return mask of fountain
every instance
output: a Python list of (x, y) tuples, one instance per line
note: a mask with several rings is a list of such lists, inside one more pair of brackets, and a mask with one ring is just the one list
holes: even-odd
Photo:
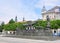
[(47, 25), (45, 30), (45, 34), (48, 36), (52, 36), (52, 32), (50, 26), (50, 19), (48, 15), (47, 15), (46, 19), (47, 21)]
[(50, 29), (50, 19), (48, 15), (47, 15), (46, 19), (47, 17), (47, 24), (46, 29)]

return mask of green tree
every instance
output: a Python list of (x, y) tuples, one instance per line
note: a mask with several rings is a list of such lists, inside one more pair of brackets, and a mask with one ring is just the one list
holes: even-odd
[(5, 23), (3, 21), (0, 26), (0, 31), (1, 33), (4, 28)]
[(16, 22), (12, 19), (9, 21), (9, 24), (14, 23)]
[(60, 26), (60, 20), (56, 20), (56, 24)]
[(18, 22), (16, 23), (6, 24), (4, 27), (5, 30), (8, 31), (15, 31), (17, 27), (18, 28), (21, 29), (25, 29), (22, 23)]
[(55, 20), (51, 21), (50, 20), (51, 29), (58, 29), (59, 27), (59, 23), (58, 25), (59, 21)]
[(14, 24), (16, 24), (16, 28), (17, 27), (20, 29), (25, 29), (25, 26), (23, 26), (23, 23), (18, 22)]
[(13, 22), (12, 24), (7, 24), (4, 26), (4, 30), (9, 31), (15, 31), (16, 30), (16, 26)]
[(2, 30), (2, 26), (0, 26), (0, 32), (2, 32), (3, 28)]
[(39, 20), (34, 24), (35, 28), (36, 26), (41, 27), (44, 29), (46, 28), (47, 21)]

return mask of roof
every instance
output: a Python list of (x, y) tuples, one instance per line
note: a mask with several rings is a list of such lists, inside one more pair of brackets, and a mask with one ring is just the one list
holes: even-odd
[(27, 21), (27, 23), (23, 24), (25, 26), (32, 25), (36, 23), (35, 21)]
[(55, 6), (54, 8), (50, 9), (44, 13), (48, 13), (51, 12), (49, 13), (55, 12), (56, 8), (57, 9), (59, 10), (56, 12), (60, 12), (60, 6)]

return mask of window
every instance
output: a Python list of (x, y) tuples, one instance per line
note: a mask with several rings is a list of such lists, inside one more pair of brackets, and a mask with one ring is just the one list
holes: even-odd
[(56, 33), (56, 31), (53, 32)]
[(59, 10), (60, 12), (60, 7)]

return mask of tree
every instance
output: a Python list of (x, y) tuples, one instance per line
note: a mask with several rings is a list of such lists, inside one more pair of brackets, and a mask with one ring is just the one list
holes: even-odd
[(50, 20), (51, 29), (58, 29), (59, 27), (59, 21), (55, 20), (51, 21)]
[(3, 22), (2, 21), (0, 28), (0, 31), (1, 33), (4, 28), (5, 23)]
[(56, 20), (56, 24), (60, 26), (60, 20)]
[(4, 30), (9, 31), (15, 31), (16, 30), (16, 26), (15, 23), (11, 23), (13, 24), (7, 24), (4, 26)]
[(35, 28), (36, 26), (41, 27), (44, 29), (46, 28), (47, 21), (39, 20), (34, 24)]
[(12, 19), (9, 21), (9, 24), (14, 23), (16, 22)]
[(2, 26), (0, 26), (0, 32), (2, 32)]
[(15, 28), (24, 29), (24, 27), (22, 23), (18, 22), (17, 23), (13, 23), (4, 25), (4, 30), (9, 31), (15, 31), (17, 29)]
[(6, 24), (3, 22), (2, 21), (1, 26), (4, 26)]
[(23, 26), (23, 23), (18, 22), (14, 24), (16, 24), (16, 28), (17, 27), (22, 30), (26, 29), (25, 28), (25, 26)]

